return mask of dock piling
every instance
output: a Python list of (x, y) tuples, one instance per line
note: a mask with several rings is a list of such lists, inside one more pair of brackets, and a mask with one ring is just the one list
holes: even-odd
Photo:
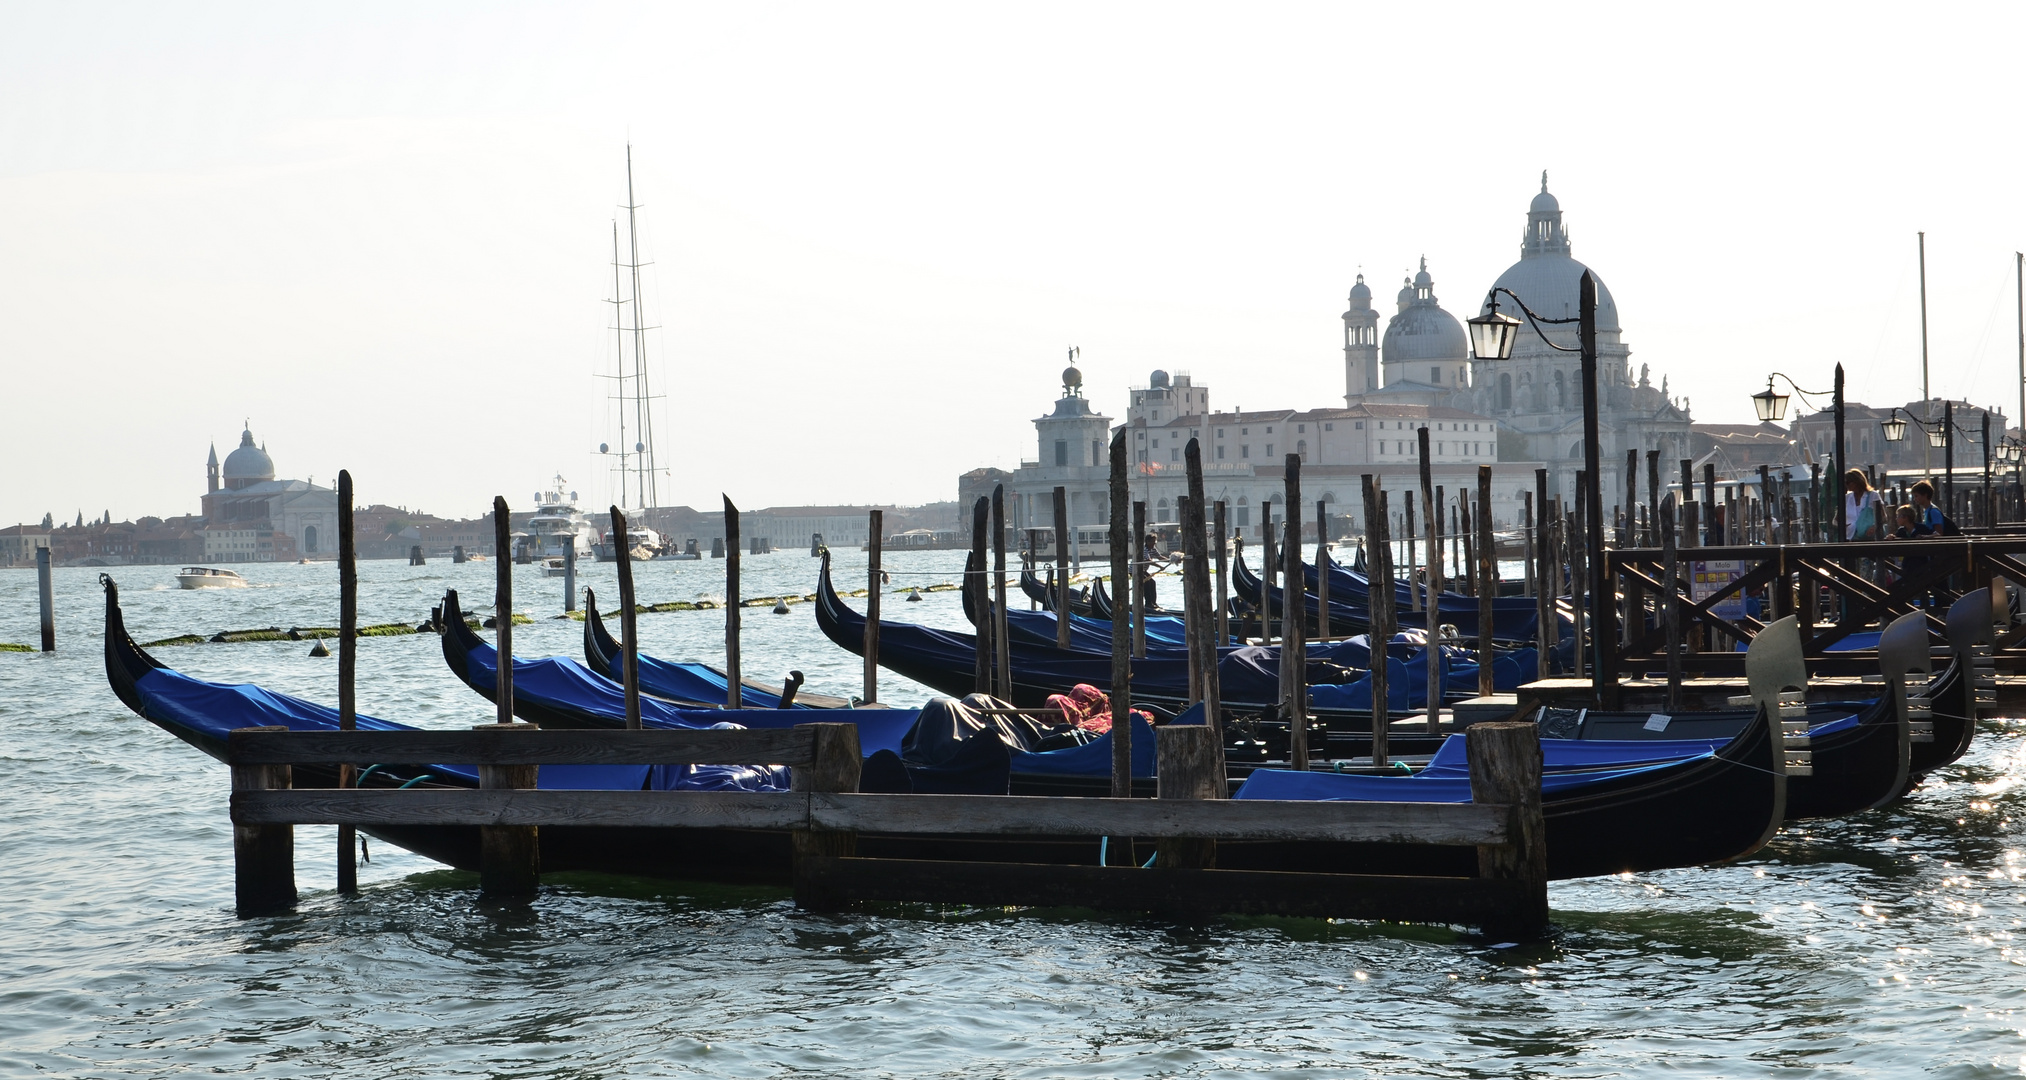
[(1479, 632), (1478, 639), (1479, 695), (1488, 697), (1495, 693), (1493, 627), (1493, 601), (1497, 588), (1491, 505), (1492, 467), (1482, 464), (1478, 470), (1476, 500), (1476, 561)]
[[(291, 909), (299, 899), (293, 874), (294, 866), (293, 825), (283, 824), (235, 824), (233, 828), (236, 915), (242, 919)], [(288, 765), (236, 765), (231, 766), (231, 783), (236, 802), (240, 792), (288, 790), (292, 785), (292, 767)], [(237, 729), (227, 737), (234, 740), (242, 732), (286, 732), (286, 727), (275, 726)]]
[(1541, 796), (1542, 754), (1538, 725), (1528, 722), (1496, 722), (1471, 725), (1465, 732), (1472, 802), (1509, 805), (1514, 808), (1508, 844), (1478, 846), (1479, 877), (1518, 882), (1522, 889), (1514, 904), (1491, 913), (1483, 924), (1485, 934), (1495, 940), (1520, 941), (1545, 937), (1548, 927), (1546, 836)]
[[(862, 762), (858, 728), (852, 723), (823, 722), (797, 726), (798, 731), (806, 729), (813, 740), (813, 764), (792, 766), (791, 789), (796, 792), (853, 794), (859, 790)], [(817, 911), (837, 911), (849, 905), (849, 896), (825, 885), (808, 871), (810, 860), (821, 858), (848, 858), (856, 856), (856, 832), (809, 827), (792, 830), (791, 839), (794, 857), (794, 902), (799, 909)]]
[(741, 617), (740, 595), (739, 510), (729, 498), (721, 494), (724, 514), (726, 573), (726, 639), (727, 709), (743, 708), (743, 698), (740, 647)]
[(873, 508), (869, 511), (868, 534), (868, 589), (866, 619), (863, 642), (863, 685), (862, 703), (869, 704), (877, 702), (879, 637), (880, 631), (882, 580), (883, 510)]
[[(357, 596), (358, 586), (355, 543), (353, 482), (348, 470), (341, 470), (338, 479), (338, 544), (340, 591), (340, 611), (338, 669), (338, 726), (341, 731), (356, 730)], [(355, 826), (339, 825), (337, 842), (336, 887), (340, 895), (357, 892), (357, 842)], [(356, 784), (354, 763), (340, 763), (338, 771), (338, 788), (350, 788)]]
[[(1221, 743), (1212, 727), (1193, 725), (1168, 725), (1156, 730), (1157, 760), (1157, 798), (1167, 801), (1220, 799), (1226, 797), (1226, 782)], [(1180, 838), (1157, 840), (1155, 867), (1171, 870), (1199, 870), (1215, 868), (1217, 842), (1211, 839)]]
[(56, 651), (53, 595), (52, 556), (50, 547), (37, 547), (36, 561), (38, 582), (41, 651), (47, 653)]
[(1289, 725), (1289, 765), (1293, 770), (1304, 771), (1309, 767), (1305, 648), (1306, 610), (1306, 586), (1301, 554), (1303, 532), (1301, 516), (1300, 454), (1290, 453), (1284, 457), (1284, 475), (1286, 514), (1282, 552), (1284, 562), (1282, 603), (1281, 697)]
[(1056, 486), (1053, 490), (1053, 519), (1056, 544), (1054, 609), (1056, 614), (1057, 647), (1065, 650), (1070, 647), (1071, 613), (1071, 594), (1069, 562), (1070, 544), (1066, 486)]
[(496, 673), (495, 696), (497, 723), (504, 725), (513, 723), (512, 656), (512, 560), (508, 554), (510, 550), (510, 511), (503, 496), (496, 496), (494, 502), (494, 522), (496, 549), (500, 554), (495, 558), (496, 570), (495, 624), (496, 632)]
[(617, 565), (623, 652), (622, 673), (625, 727), (630, 730), (642, 729), (638, 672), (638, 643), (636, 622), (637, 612), (631, 565), (631, 549), (626, 515), (614, 504), (609, 510), (613, 541), (618, 556)]
[(577, 610), (576, 591), (576, 583), (578, 554), (576, 544), (576, 536), (572, 535), (565, 543), (563, 584), (564, 602), (564, 612), (568, 614)]
[[(540, 870), (538, 825), (480, 825), (479, 830), (480, 842), (480, 890), (483, 897), (493, 900), (520, 900), (530, 898), (538, 891)], [(480, 790), (526, 790), (536, 788), (539, 766), (531, 764), (479, 764)], [(494, 733), (494, 737), (503, 737), (505, 733), (540, 730), (534, 725), (515, 723), (510, 719), (504, 723), (474, 726), (472, 731)]]
[(1130, 500), (1125, 431), (1122, 427), (1110, 445), (1110, 561), (1116, 601), (1113, 612), (1110, 702), (1112, 751), (1111, 797), (1131, 798), (1131, 744), (1132, 736), (1130, 683), (1133, 618), (1129, 592), (1115, 592), (1120, 583), (1129, 582), (1132, 545), (1128, 533), (1128, 504)]
[[(1010, 702), (1014, 695), (1013, 677), (1010, 666), (1009, 619), (1006, 598), (1007, 548), (1008, 543), (1004, 486), (995, 484), (991, 506), (993, 531), (992, 554), (993, 559), (991, 605), (992, 634), (996, 675), (996, 696)], [(879, 585), (875, 582), (873, 587), (876, 592)]]

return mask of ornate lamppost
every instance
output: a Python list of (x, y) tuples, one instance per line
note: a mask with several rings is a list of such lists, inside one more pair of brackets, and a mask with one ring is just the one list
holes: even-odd
[[(1578, 318), (1549, 319), (1537, 315), (1511, 290), (1495, 286), (1487, 293), (1488, 312), (1467, 321), (1476, 360), (1510, 360), (1522, 321), (1498, 311), (1498, 294), (1504, 293), (1522, 312), (1543, 343), (1557, 351), (1580, 353), (1583, 403), (1584, 459), (1588, 480), (1585, 509), (1588, 578), (1587, 587), (1592, 604), (1605, 603), (1606, 590), (1602, 517), (1598, 403), (1597, 398), (1596, 284), (1591, 273), (1586, 269), (1579, 280)], [(1578, 327), (1578, 348), (1568, 348), (1553, 341), (1541, 325), (1566, 325), (1574, 322)], [(1593, 630), (1590, 643), (1592, 676), (1601, 683), (1605, 670), (1603, 640)]]
[[(1835, 489), (1841, 496), (1847, 467), (1846, 458), (1844, 372), (1840, 361), (1835, 367), (1833, 389), (1830, 393), (1833, 398), (1835, 452), (1834, 457)], [(1784, 418), (1789, 395), (1777, 393), (1774, 387), (1774, 379), (1784, 379), (1795, 393), (1806, 399), (1812, 396), (1821, 396), (1822, 392), (1806, 390), (1784, 373), (1774, 372), (1768, 378), (1767, 389), (1751, 397), (1761, 422), (1776, 422)], [(1842, 540), (1848, 537), (1848, 507), (1845, 499), (1836, 499), (1837, 539)]]

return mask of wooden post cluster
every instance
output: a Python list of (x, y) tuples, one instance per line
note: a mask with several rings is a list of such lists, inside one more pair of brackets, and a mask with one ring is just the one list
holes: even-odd
[(867, 704), (877, 703), (878, 697), (878, 662), (882, 584), (883, 511), (878, 509), (869, 510), (868, 537), (868, 594), (863, 647), (863, 688), (862, 701)]
[(630, 730), (638, 730), (642, 728), (638, 667), (637, 611), (632, 571), (627, 517), (615, 504), (609, 508), (612, 539), (617, 557), (617, 567), (623, 648), (622, 683), (624, 695), (625, 727)]

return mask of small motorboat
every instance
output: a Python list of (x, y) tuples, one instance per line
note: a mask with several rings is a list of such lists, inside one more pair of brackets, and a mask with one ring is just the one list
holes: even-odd
[(177, 578), (180, 588), (191, 589), (225, 587), (246, 587), (247, 581), (234, 571), (228, 569), (204, 567), (185, 567), (178, 573)]

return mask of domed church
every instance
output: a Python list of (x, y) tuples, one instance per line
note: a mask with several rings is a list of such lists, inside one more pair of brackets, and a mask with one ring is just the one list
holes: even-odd
[(221, 464), (213, 445), (206, 465), (207, 491), (202, 500), (206, 562), (291, 561), (300, 556), (330, 556), (336, 553), (337, 498), (334, 490), (298, 480), (276, 480), (275, 465), (263, 445), (257, 444), (248, 425), (238, 445)]

